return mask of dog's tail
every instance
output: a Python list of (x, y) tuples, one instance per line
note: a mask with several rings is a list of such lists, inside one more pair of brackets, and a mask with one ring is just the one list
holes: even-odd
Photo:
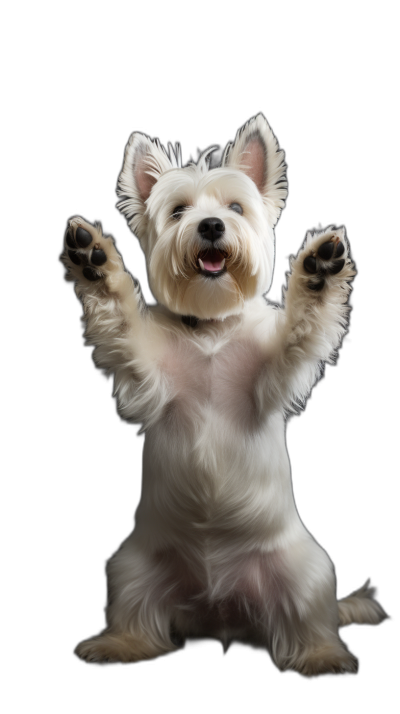
[(352, 623), (365, 624), (378, 624), (388, 617), (382, 607), (374, 598), (375, 592), (375, 588), (369, 586), (371, 580), (367, 580), (365, 584), (359, 589), (355, 591), (348, 596), (338, 601), (339, 615), (339, 626), (344, 626)]

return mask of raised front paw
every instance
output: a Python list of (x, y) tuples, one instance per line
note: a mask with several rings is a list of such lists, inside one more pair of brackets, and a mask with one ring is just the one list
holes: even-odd
[(63, 256), (64, 261), (69, 268), (74, 277), (82, 277), (91, 282), (98, 281), (102, 279), (111, 267), (111, 253), (116, 253), (111, 239), (103, 237), (100, 226), (94, 226), (78, 217), (69, 220), (65, 236), (65, 250)]
[(329, 276), (339, 275), (346, 264), (347, 252), (342, 231), (332, 231), (313, 241), (308, 247), (308, 253), (303, 261), (303, 267), (306, 273), (311, 276), (307, 283), (309, 289), (317, 292), (323, 289)]

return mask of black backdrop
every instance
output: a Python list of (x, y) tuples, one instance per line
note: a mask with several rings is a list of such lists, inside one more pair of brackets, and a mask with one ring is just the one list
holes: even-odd
[(132, 530), (134, 513), (140, 498), (142, 437), (137, 435), (138, 428), (123, 423), (116, 414), (112, 384), (93, 365), (90, 349), (83, 344), (80, 307), (71, 285), (65, 282), (59, 257), (67, 218), (78, 214), (91, 222), (100, 221), (105, 232), (113, 235), (128, 270), (139, 279), (147, 302), (151, 302), (142, 251), (116, 206), (116, 185), (130, 133), (139, 131), (164, 144), (180, 142), (184, 164), (213, 144), (222, 148), (251, 117), (263, 112), (287, 157), (289, 191), (287, 202), (276, 228), (276, 260), (270, 301), (280, 302), (290, 255), (297, 253), (308, 230), (345, 225), (358, 272), (351, 297), (351, 322), (336, 365), (326, 367), (324, 378), (315, 387), (303, 413), (287, 422), (287, 441), (296, 503), (303, 523), (330, 556), (336, 568), (338, 597), (344, 597), (370, 580), (385, 611), (394, 616), (393, 575), (394, 496), (392, 492), (395, 433), (389, 413), (393, 387), (393, 343), (389, 330), (392, 317), (382, 260), (390, 272), (391, 256), (383, 250), (385, 223), (390, 224), (383, 201), (391, 140), (387, 109), (380, 110), (386, 94), (378, 76), (367, 72), (359, 76), (355, 57), (349, 66), (332, 67), (321, 84), (312, 75), (295, 70), (277, 86), (264, 83), (261, 69), (249, 89), (240, 81), (216, 83), (211, 93), (204, 80), (177, 84), (166, 72), (131, 85), (119, 83), (113, 74), (102, 74), (88, 61), (64, 69), (41, 114), (36, 150), (43, 178), (34, 188), (41, 196), (47, 248), (41, 259), (48, 270), (40, 317), (34, 324), (35, 336), (42, 331), (37, 399), (46, 418), (31, 428), (38, 433), (35, 449), (42, 477), (31, 492), (42, 555), (35, 557), (34, 572), (46, 586), (38, 592), (45, 625), (45, 644), (52, 642), (51, 654), (45, 645), (44, 664), (61, 676), (62, 694), (75, 696), (80, 686), (92, 691), (142, 692), (156, 704), (159, 691), (179, 699), (183, 681), (197, 693), (227, 698), (231, 691), (246, 698), (249, 681), (255, 697), (267, 686), (274, 698), (300, 693), (312, 698), (328, 693), (351, 691), (355, 697), (377, 691), (391, 677), (388, 650), (393, 639), (393, 618), (376, 628), (351, 626), (340, 633), (359, 662), (358, 676), (326, 677), (310, 682), (293, 673), (279, 674), (266, 653), (234, 644), (224, 656), (220, 644), (211, 641), (189, 642), (183, 651), (150, 663), (102, 666), (81, 662), (72, 651), (81, 640), (100, 633), (105, 625), (106, 586), (105, 564)]

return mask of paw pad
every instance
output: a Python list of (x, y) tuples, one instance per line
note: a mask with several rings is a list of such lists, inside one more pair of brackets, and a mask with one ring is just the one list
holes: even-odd
[(82, 248), (86, 248), (90, 245), (92, 241), (92, 237), (89, 232), (81, 227), (78, 227), (75, 234), (76, 241), (78, 245)]
[(99, 280), (102, 276), (97, 273), (95, 269), (89, 266), (86, 266), (83, 270), (82, 272), (84, 277), (89, 280), (94, 281)]
[(313, 274), (317, 272), (317, 262), (316, 258), (312, 255), (310, 255), (305, 258), (303, 265), (305, 269), (308, 273)]
[(345, 259), (340, 259), (345, 250), (345, 246), (336, 236), (331, 239), (321, 244), (316, 252), (314, 251), (307, 256), (303, 262), (304, 269), (308, 274), (312, 275), (315, 279), (309, 281), (307, 285), (309, 289), (317, 292), (322, 290), (325, 284), (325, 277), (328, 275), (336, 275), (342, 270), (345, 264)]
[(106, 262), (107, 258), (106, 254), (103, 249), (97, 248), (96, 248), (92, 250), (91, 261), (94, 265), (99, 266), (103, 265)]
[(94, 239), (91, 233), (79, 225), (75, 231), (71, 224), (67, 229), (65, 237), (65, 241), (67, 248), (67, 253), (68, 257), (73, 264), (77, 266), (82, 266), (82, 276), (91, 282), (99, 280), (104, 276), (97, 269), (106, 263), (107, 259), (107, 253), (101, 248), (99, 243), (95, 243), (93, 247), (91, 248)]
[(68, 250), (68, 255), (71, 261), (76, 265), (80, 265), (81, 263), (81, 261), (76, 251), (70, 250)]

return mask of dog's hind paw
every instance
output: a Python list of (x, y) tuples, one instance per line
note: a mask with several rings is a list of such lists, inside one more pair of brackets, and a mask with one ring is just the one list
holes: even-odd
[(312, 277), (307, 283), (307, 287), (311, 290), (318, 292), (324, 288), (327, 277), (339, 274), (343, 269), (346, 263), (347, 252), (345, 245), (337, 234), (334, 233), (329, 236), (325, 236), (312, 246), (303, 261), (303, 267), (305, 272)]
[(132, 662), (153, 658), (173, 650), (177, 648), (172, 643), (167, 646), (157, 645), (150, 641), (143, 638), (135, 638), (128, 633), (110, 632), (106, 631), (99, 635), (83, 641), (76, 646), (75, 653), (78, 657), (88, 662), (95, 663)]
[(293, 669), (306, 676), (313, 676), (321, 674), (338, 674), (351, 673), (356, 674), (358, 670), (358, 659), (342, 645), (328, 645), (309, 651), (305, 650), (291, 666)]

